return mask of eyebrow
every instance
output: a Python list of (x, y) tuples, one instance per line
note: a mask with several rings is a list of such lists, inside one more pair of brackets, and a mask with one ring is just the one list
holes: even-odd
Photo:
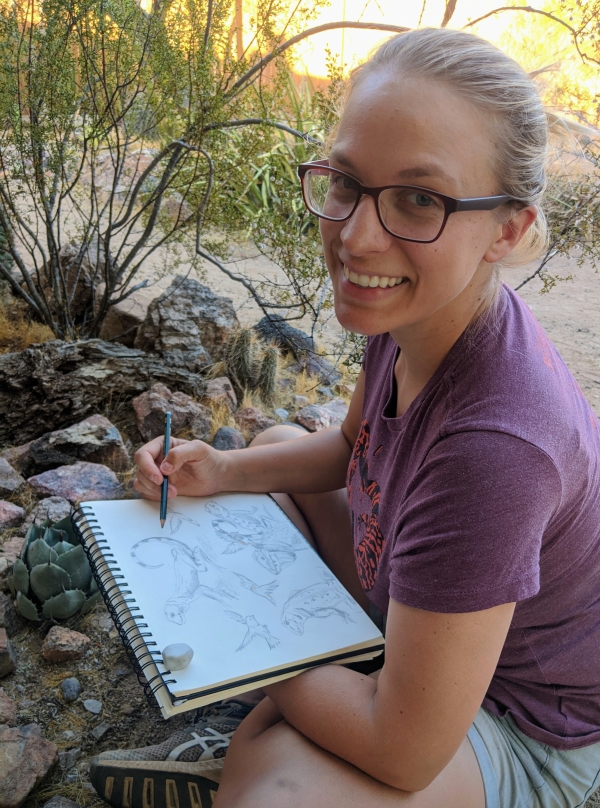
[[(448, 174), (438, 165), (434, 163), (425, 163), (421, 165), (402, 170), (396, 173), (396, 178), (400, 180), (417, 180), (424, 177), (437, 178), (454, 183), (455, 179)], [(333, 151), (330, 156), (337, 162), (349, 170), (356, 172), (356, 169), (352, 161), (343, 154)]]

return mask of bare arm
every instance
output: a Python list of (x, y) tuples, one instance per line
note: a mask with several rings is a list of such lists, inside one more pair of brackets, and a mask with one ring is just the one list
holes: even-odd
[(443, 614), (424, 611), (390, 601), (387, 627), (385, 663), (378, 680), (335, 666), (325, 666), (264, 688), (285, 719), (312, 741), (384, 783), (409, 792), (418, 791), (428, 786), (450, 761), (460, 746), (481, 704), (494, 672), (514, 611), (514, 603), (506, 604), (482, 611), (462, 614)]
[(216, 450), (201, 441), (173, 440), (171, 450), (162, 462), (162, 437), (156, 438), (137, 451), (135, 458), (138, 468), (134, 487), (147, 499), (159, 500), (163, 473), (169, 476), (169, 498), (179, 494), (185, 496), (207, 496), (223, 491), (306, 493), (332, 491), (343, 487), (351, 452), (359, 429), (364, 383), (362, 372), (350, 405), (348, 416), (340, 427), (334, 427), (291, 441), (225, 452)]

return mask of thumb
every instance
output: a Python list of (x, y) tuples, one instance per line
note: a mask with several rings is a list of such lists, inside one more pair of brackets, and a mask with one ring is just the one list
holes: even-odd
[(167, 455), (160, 465), (160, 469), (163, 474), (169, 475), (177, 471), (186, 463), (193, 462), (204, 459), (208, 453), (209, 447), (201, 441), (189, 441), (175, 447), (171, 448)]

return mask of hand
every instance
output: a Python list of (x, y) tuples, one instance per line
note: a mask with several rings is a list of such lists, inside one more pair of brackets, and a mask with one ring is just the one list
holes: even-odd
[(199, 440), (190, 441), (176, 438), (171, 439), (171, 447), (166, 457), (162, 460), (163, 444), (163, 437), (158, 437), (138, 449), (134, 458), (138, 467), (133, 486), (144, 498), (156, 501), (160, 501), (161, 487), (164, 475), (169, 477), (168, 498), (172, 498), (178, 495), (187, 496), (208, 496), (225, 489), (219, 484), (223, 479), (224, 462), (223, 454)]

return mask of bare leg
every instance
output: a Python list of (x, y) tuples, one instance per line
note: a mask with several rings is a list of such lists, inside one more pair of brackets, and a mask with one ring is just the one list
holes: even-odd
[(213, 808), (328, 808), (335, 806), (342, 808), (441, 808), (485, 808), (484, 788), (478, 764), (468, 739), (464, 741), (453, 759), (428, 788), (416, 793), (403, 792), (379, 782), (353, 766), (320, 748), (294, 729), (283, 719), (271, 699), (264, 699), (234, 734), (226, 759), (221, 783)]
[[(317, 494), (293, 494), (273, 493), (274, 498), (298, 528), (317, 550), (325, 562), (345, 587), (366, 611), (368, 607), (368, 601), (359, 580), (354, 559), (352, 535), (346, 490), (342, 489), (330, 492)], [(262, 445), (300, 438), (305, 432), (294, 427), (281, 425), (271, 428), (259, 434), (252, 442), (252, 446)]]

